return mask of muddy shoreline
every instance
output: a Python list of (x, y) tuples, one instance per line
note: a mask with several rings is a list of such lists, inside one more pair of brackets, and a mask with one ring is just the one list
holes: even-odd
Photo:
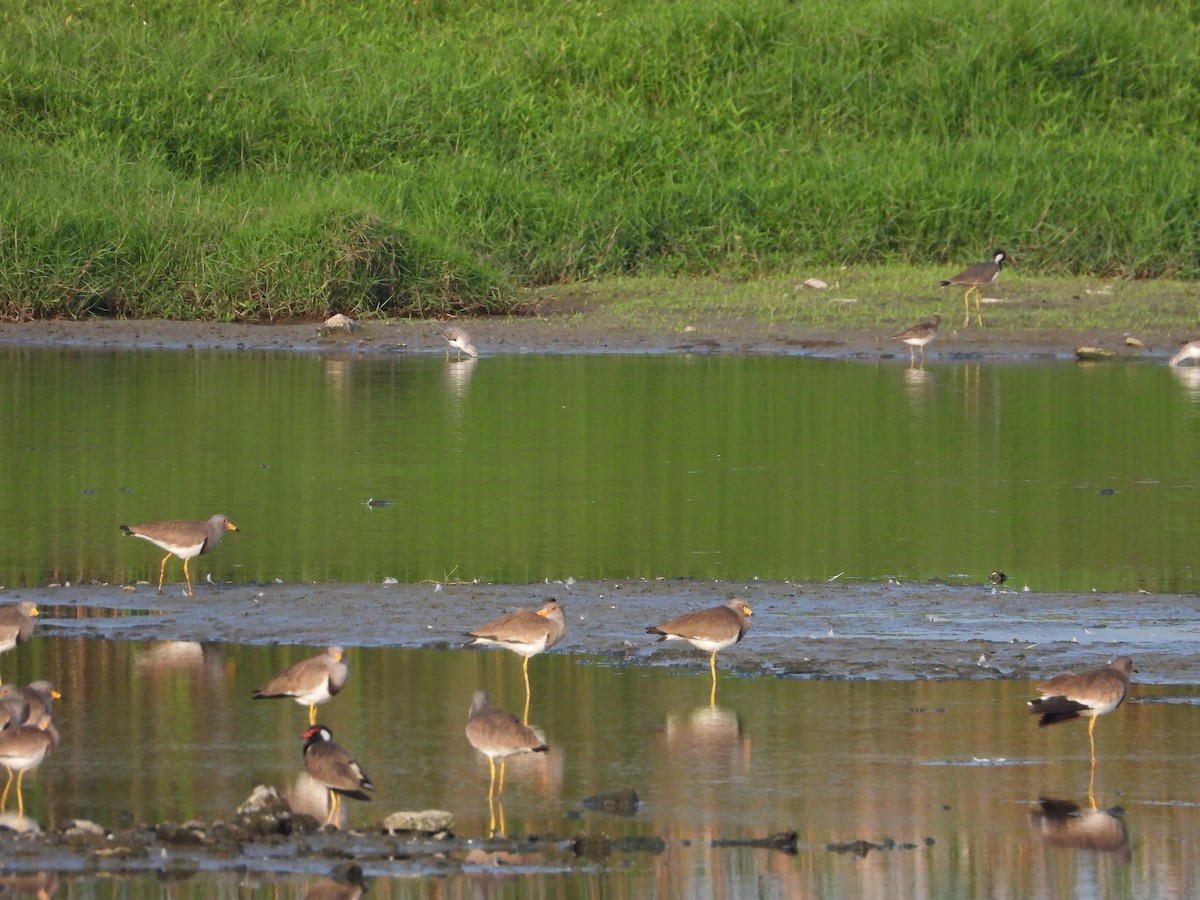
[[(484, 356), (504, 354), (714, 354), (803, 356), (834, 359), (908, 361), (907, 347), (891, 338), (891, 332), (835, 331), (766, 323), (750, 319), (698, 319), (667, 311), (633, 322), (606, 309), (568, 306), (549, 314), (523, 317), (498, 317), (463, 321)], [(84, 348), (110, 350), (224, 350), (375, 354), (441, 354), (445, 349), (438, 322), (412, 320), (365, 321), (353, 330), (323, 333), (318, 322), (259, 324), (150, 320), (80, 320), (42, 320), (0, 323), (0, 346)], [(944, 327), (938, 341), (926, 348), (929, 361), (1023, 361), (1073, 358), (1081, 345), (1117, 351), (1122, 359), (1163, 363), (1189, 336), (1161, 333), (1138, 334), (1149, 349), (1133, 349), (1124, 345), (1125, 335), (1111, 330), (1008, 330)]]
[(1043, 678), (1062, 670), (1099, 665), (1114, 655), (1133, 655), (1142, 682), (1200, 684), (1200, 614), (1193, 598), (1178, 595), (1041, 593), (976, 584), (725, 582), (635, 579), (531, 584), (348, 584), (198, 585), (194, 599), (182, 595), (178, 584), (159, 596), (152, 586), (87, 585), (1, 591), (0, 602), (33, 599), (42, 611), (37, 634), (94, 639), (218, 643), (457, 649), (467, 641), (464, 625), (556, 598), (565, 606), (568, 631), (552, 652), (576, 654), (610, 665), (661, 665), (704, 670), (705, 656), (682, 642), (658, 643), (645, 630), (687, 611), (717, 605), (733, 595), (745, 598), (754, 610), (750, 631), (740, 644), (720, 653), (719, 666), (737, 674), (820, 679)]

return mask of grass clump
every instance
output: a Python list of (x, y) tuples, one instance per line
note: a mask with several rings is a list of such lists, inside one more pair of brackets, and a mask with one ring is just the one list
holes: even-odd
[(13, 181), (0, 196), (0, 308), (9, 316), (106, 314), (265, 318), (328, 313), (427, 315), (512, 310), (517, 288), (633, 274), (771, 274), (806, 265), (961, 265), (1003, 246), (1030, 272), (1192, 278), (1200, 273), (1200, 119), (1200, 21), (1187, 4), (1093, 2), (874, 0), (848, 5), (759, 0), (676, 4), (513, 2), (318, 3), (90, 0), (82, 5), (13, 0), (0, 11), (0, 162)]

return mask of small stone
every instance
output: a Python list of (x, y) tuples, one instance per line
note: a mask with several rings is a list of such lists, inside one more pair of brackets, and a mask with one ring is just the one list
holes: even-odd
[(335, 331), (343, 331), (347, 333), (352, 333), (359, 328), (358, 324), (353, 320), (343, 314), (335, 314), (326, 320), (318, 331), (321, 336), (325, 336)]
[(175, 845), (193, 845), (203, 843), (203, 835), (196, 832), (189, 828), (170, 822), (160, 823), (154, 830), (157, 837), (165, 843)]
[(810, 277), (801, 284), (801, 287), (811, 289), (815, 289), (819, 290), (828, 288), (828, 283), (820, 279), (814, 277)]
[(79, 849), (98, 847), (106, 844), (107, 839), (103, 832), (98, 834), (88, 830), (69, 827), (61, 834), (61, 842), (64, 846)]
[(274, 787), (263, 785), (257, 785), (248, 797), (236, 810), (238, 816), (252, 816), (264, 813), (275, 816), (290, 815), (292, 811), (290, 806)]
[(107, 833), (105, 829), (96, 823), (87, 820), (75, 819), (67, 824), (64, 833), (75, 831), (81, 833), (103, 836)]
[(384, 834), (405, 834), (428, 835), (440, 837), (449, 836), (454, 824), (454, 817), (452, 813), (441, 810), (425, 810), (421, 811), (400, 811), (392, 813), (383, 820), (381, 828)]

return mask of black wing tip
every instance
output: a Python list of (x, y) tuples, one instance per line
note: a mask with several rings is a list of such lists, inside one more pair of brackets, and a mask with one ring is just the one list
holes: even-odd
[(1028, 701), (1031, 713), (1040, 715), (1039, 728), (1074, 720), (1081, 717), (1081, 711), (1090, 708), (1058, 696)]
[[(334, 788), (330, 789), (341, 795), (357, 800), (367, 802), (371, 802), (373, 798), (361, 790), (353, 790)], [(374, 790), (373, 786), (364, 785), (364, 787), (369, 787), (369, 789)]]

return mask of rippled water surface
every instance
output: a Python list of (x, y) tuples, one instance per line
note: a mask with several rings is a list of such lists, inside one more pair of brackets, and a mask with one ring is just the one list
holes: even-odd
[(1195, 591), (1193, 513), (1200, 481), (1200, 391), (1192, 370), (1145, 364), (904, 365), (776, 357), (612, 356), (500, 356), (459, 363), (441, 358), (166, 351), (138, 353), (8, 349), (1, 351), (0, 441), (0, 583), (12, 586), (86, 580), (117, 582), (156, 576), (156, 549), (119, 535), (118, 524), (225, 513), (243, 529), (195, 565), (217, 580), (352, 582), (459, 578), (522, 583), (550, 578), (677, 577), (790, 580), (984, 578), (995, 569), (1038, 591)]
[[(1009, 681), (839, 682), (721, 675), (713, 706), (704, 659), (671, 668), (618, 667), (553, 652), (532, 661), (531, 723), (544, 731), (551, 753), (511, 760), (501, 810), (507, 834), (653, 836), (665, 839), (664, 853), (617, 854), (600, 867), (561, 852), (535, 857), (508, 883), (487, 867), (489, 887), (498, 896), (586, 896), (658, 891), (660, 896), (1062, 896), (1187, 896), (1200, 867), (1189, 836), (1200, 829), (1198, 689), (1139, 685), (1131, 701), (1098, 723), (1094, 797), (1099, 811), (1122, 807), (1123, 816), (1098, 819), (1109, 842), (1098, 846), (1034, 814), (1042, 797), (1074, 802), (1090, 815), (1087, 728), (1077, 723), (1041, 730), (1024, 707), (1029, 684)], [(65, 694), (58, 707), (64, 743), (25, 786), (29, 811), (48, 826), (80, 816), (113, 828), (132, 822), (227, 818), (257, 783), (274, 785), (298, 807), (324, 817), (325, 800), (302, 772), (301, 746), (307, 711), (292, 701), (251, 701), (250, 693), (274, 672), (315, 649), (160, 643), (143, 644), (45, 638), (6, 675), (53, 677)], [(464, 738), (466, 711), (475, 688), (488, 688), (495, 703), (520, 713), (524, 698), (519, 657), (502, 651), (352, 650), (352, 683), (321, 711), (320, 717), (357, 756), (379, 789), (369, 805), (346, 801), (350, 826), (367, 827), (395, 809), (439, 808), (454, 812), (458, 834), (482, 836), (488, 831), (487, 764)], [(375, 865), (371, 897), (472, 896), (475, 882), (465, 875), (414, 879), (419, 863)], [(642, 805), (632, 817), (594, 812), (581, 806), (587, 796), (625, 788), (636, 790)], [(712, 847), (713, 840), (759, 838), (789, 829), (798, 832), (798, 852)], [(209, 873), (176, 885), (182, 896), (246, 895), (228, 875)], [(263, 884), (253, 896), (299, 896), (304, 876), (265, 872), (246, 880)], [(906, 846), (857, 854), (828, 846), (890, 840)], [(71, 876), (62, 896), (78, 896), (97, 887), (84, 876)], [(154, 886), (134, 879), (120, 896), (154, 896)]]
[[(241, 529), (191, 566), (195, 579), (237, 583), (251, 604), (261, 582), (481, 581), (518, 585), (550, 579), (658, 579), (979, 583), (1003, 569), (1029, 623), (1043, 592), (1130, 591), (1128, 614), (1105, 604), (1114, 627), (1096, 638), (1086, 617), (1021, 639), (1157, 640), (1195, 590), (1193, 505), (1200, 478), (1200, 387), (1194, 372), (1149, 365), (901, 365), (788, 358), (501, 356), (460, 363), (433, 357), (167, 352), (119, 352), (0, 350), (0, 579), (2, 603), (19, 587), (95, 581), (120, 584), (156, 577), (160, 550), (120, 534), (119, 524), (226, 513)], [(1199, 832), (1197, 686), (1137, 683), (1132, 700), (1097, 724), (1098, 766), (1089, 766), (1086, 726), (1035, 727), (1025, 680), (868, 682), (734, 675), (726, 653), (714, 704), (702, 654), (654, 668), (556, 652), (534, 659), (530, 721), (544, 731), (552, 752), (508, 765), (501, 830), (564, 839), (548, 851), (503, 867), (476, 862), (440, 874), (401, 859), (369, 863), (370, 897), (903, 897), (1190, 897), (1200, 892), (1192, 835)], [(258, 783), (279, 787), (299, 807), (325, 812), (300, 766), (305, 710), (290, 701), (251, 702), (252, 689), (316, 648), (76, 639), (49, 607), (41, 636), (0, 660), (5, 682), (52, 678), (60, 687), (61, 746), (24, 785), (29, 814), (48, 827), (81, 817), (107, 826), (228, 816)], [(509, 653), (387, 647), (372, 639), (387, 602), (374, 594), (349, 640), (352, 684), (320, 713), (379, 786), (372, 804), (347, 802), (348, 825), (368, 827), (394, 809), (446, 808), (463, 836), (490, 831), (486, 765), (462, 732), (472, 691), (487, 688), (496, 704), (519, 712), (525, 700), (518, 659)], [(300, 897), (330, 865), (318, 856), (309, 869), (255, 866), (111, 879), (61, 869), (57, 897)], [(566, 842), (579, 834), (662, 838), (664, 850), (576, 860)], [(978, 591), (979, 614), (960, 616), (962, 636), (1008, 642), (1003, 595)], [(632, 787), (642, 802), (632, 817), (584, 809), (591, 794)], [(712, 845), (795, 830), (796, 852)], [(821, 633), (855, 617), (850, 609), (821, 615)], [(1043, 798), (1075, 805), (1068, 817), (1045, 814)], [(151, 615), (128, 633), (160, 638)], [(28, 865), (0, 860), (2, 880)], [(170, 561), (167, 576), (177, 597), (180, 565)], [(784, 641), (781, 623), (760, 630)], [(1135, 589), (1161, 595), (1140, 604)], [(896, 641), (908, 633), (898, 610)]]

